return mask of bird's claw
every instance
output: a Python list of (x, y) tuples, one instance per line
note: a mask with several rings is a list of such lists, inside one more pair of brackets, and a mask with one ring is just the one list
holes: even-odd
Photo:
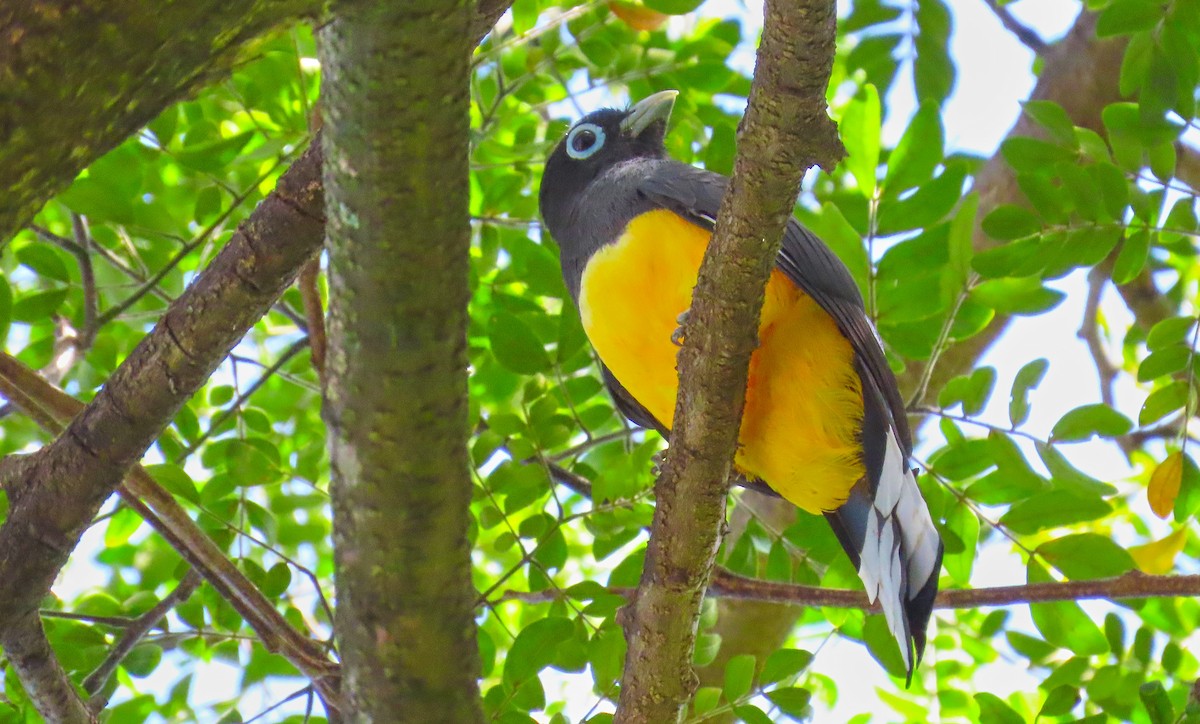
[(677, 320), (678, 325), (672, 333), (670, 339), (674, 345), (679, 347), (683, 346), (684, 340), (684, 326), (687, 324), (690, 310), (685, 310), (677, 316)]
[(652, 468), (652, 473), (656, 478), (660, 476), (666, 463), (668, 450), (664, 449), (651, 456)]

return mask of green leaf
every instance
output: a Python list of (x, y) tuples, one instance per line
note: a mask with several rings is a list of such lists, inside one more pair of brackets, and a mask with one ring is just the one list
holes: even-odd
[(173, 496), (181, 497), (194, 503), (200, 503), (200, 498), (194, 482), (184, 469), (176, 465), (165, 463), (144, 466), (146, 471), (161, 485), (169, 491)]
[(504, 367), (519, 374), (536, 374), (549, 368), (550, 360), (541, 342), (527, 324), (514, 314), (499, 311), (491, 317), (489, 324), (489, 337), (492, 351), (496, 358)]
[(944, 135), (939, 109), (936, 103), (927, 100), (920, 107), (889, 157), (887, 172), (883, 186), (885, 195), (896, 196), (906, 190), (920, 185), (932, 178), (934, 172), (943, 159)]
[(967, 376), (961, 376), (951, 379), (939, 394), (939, 406), (943, 408), (949, 408), (961, 402), (965, 415), (978, 415), (983, 409), (991, 395), (996, 378), (996, 369), (987, 365), (977, 369)]
[(1000, 522), (1017, 534), (1031, 534), (1044, 530), (1099, 519), (1111, 513), (1112, 507), (1101, 498), (1092, 496), (1082, 496), (1066, 490), (1050, 490), (1017, 502), (1001, 517)]
[(881, 116), (879, 94), (872, 84), (865, 84), (861, 98), (856, 98), (847, 105), (841, 124), (841, 134), (847, 153), (844, 163), (855, 179), (861, 194), (868, 199), (874, 197), (876, 186), (876, 172), (879, 164)]
[(748, 704), (734, 707), (734, 713), (740, 720), (746, 724), (773, 724), (772, 720), (764, 711), (753, 705)]
[(1149, 257), (1150, 241), (1150, 234), (1148, 228), (1142, 227), (1128, 232), (1124, 239), (1113, 268), (1112, 279), (1115, 284), (1122, 285), (1133, 281), (1143, 270)]
[(862, 237), (846, 219), (839, 207), (827, 201), (822, 207), (821, 213), (808, 223), (809, 227), (827, 244), (849, 269), (865, 299), (869, 275), (869, 262)]
[(1112, 438), (1127, 434), (1133, 427), (1132, 421), (1109, 406), (1101, 404), (1090, 404), (1075, 408), (1064, 415), (1055, 425), (1051, 433), (1051, 442), (1070, 442), (1086, 440), (1094, 435)]
[(1071, 580), (1081, 580), (1114, 577), (1121, 575), (1135, 568), (1135, 563), (1128, 552), (1109, 538), (1095, 533), (1083, 533), (1064, 536), (1042, 544), (1035, 551)]
[(1189, 390), (1189, 383), (1177, 379), (1153, 391), (1146, 399), (1139, 413), (1138, 424), (1144, 426), (1158, 421), (1170, 414), (1182, 409), (1187, 402)]
[(1059, 104), (1049, 100), (1027, 100), (1022, 105), (1024, 113), (1040, 126), (1049, 132), (1054, 141), (1059, 143), (1073, 146), (1076, 142), (1075, 126), (1071, 118)]
[(693, 665), (697, 667), (702, 667), (711, 664), (715, 659), (719, 651), (721, 643), (721, 635), (713, 633), (702, 633), (697, 635), (697, 639), (693, 653)]
[(995, 695), (987, 692), (982, 692), (974, 694), (974, 699), (980, 710), (979, 721), (991, 724), (1025, 724), (1024, 718), (1019, 714), (1006, 702)]
[(162, 650), (159, 646), (152, 644), (139, 644), (121, 661), (121, 666), (134, 677), (143, 678), (152, 674), (162, 660)]
[(1071, 712), (1080, 700), (1079, 691), (1075, 687), (1063, 685), (1055, 687), (1046, 697), (1039, 712), (1038, 717), (1048, 717), (1065, 715)]
[(1152, 724), (1172, 724), (1175, 720), (1175, 710), (1163, 685), (1160, 681), (1155, 680), (1142, 684), (1139, 689), (1139, 697), (1148, 714)]
[(1010, 422), (1014, 428), (1022, 424), (1028, 419), (1029, 409), (1028, 395), (1030, 391), (1037, 387), (1040, 383), (1049, 367), (1049, 361), (1043, 357), (1023, 365), (1014, 378), (1010, 394), (1009, 413)]
[(1039, 139), (1024, 137), (1013, 137), (1005, 140), (1001, 146), (1001, 153), (1012, 168), (1021, 173), (1037, 173), (1060, 162), (1075, 161), (1076, 153), (1073, 149)]
[(748, 694), (753, 686), (756, 661), (754, 656), (750, 654), (741, 654), (731, 658), (726, 664), (723, 690), (727, 701), (735, 704)]
[(1137, 375), (1138, 382), (1149, 382), (1161, 377), (1179, 372), (1187, 366), (1192, 356), (1192, 350), (1182, 345), (1174, 345), (1151, 353), (1139, 364)]
[(1117, 490), (1111, 485), (1095, 479), (1074, 467), (1055, 445), (1039, 442), (1035, 443), (1035, 449), (1052, 476), (1055, 487), (1085, 497), (1097, 496), (1104, 497), (1116, 494)]
[(809, 705), (811, 698), (811, 692), (806, 689), (798, 687), (781, 687), (765, 693), (765, 697), (785, 714), (797, 720), (806, 719), (806, 713), (811, 711)]
[(957, 504), (946, 518), (946, 529), (958, 538), (962, 545), (962, 550), (951, 553), (948, 550), (944, 557), (943, 564), (947, 573), (960, 585), (968, 585), (977, 553), (976, 548), (978, 541), (980, 529), (979, 519), (973, 510), (965, 504)]
[(1040, 232), (1043, 224), (1036, 214), (1024, 208), (1013, 205), (1003, 205), (996, 208), (985, 217), (982, 223), (983, 230), (992, 238), (1003, 241), (1013, 240), (1029, 236)]
[(702, 686), (698, 689), (693, 699), (693, 712), (695, 716), (700, 716), (709, 712), (715, 709), (719, 703), (721, 693), (721, 689), (717, 687)]
[(771, 653), (766, 660), (759, 678), (763, 685), (773, 684), (790, 678), (798, 674), (809, 666), (813, 659), (813, 655), (808, 651), (796, 649), (780, 649)]
[(961, 198), (967, 170), (966, 165), (960, 162), (950, 162), (938, 177), (924, 184), (915, 192), (901, 200), (885, 199), (880, 202), (877, 225), (879, 235), (888, 235), (914, 229), (929, 227), (940, 221), (955, 208)]
[(699, 7), (703, 0), (643, 0), (645, 6), (653, 10), (670, 15), (681, 15), (693, 12)]
[[(1070, 601), (1049, 603), (1030, 603), (1030, 611), (1035, 625), (1048, 642), (1061, 648), (1066, 648), (1082, 656), (1097, 655), (1108, 652), (1107, 641), (1103, 633), (1077, 603)], [(1047, 571), (1036, 560), (1031, 558), (1028, 567), (1028, 582), (1032, 584), (1048, 582), (1053, 580)]]
[(510, 687), (534, 676), (553, 662), (559, 645), (573, 636), (574, 630), (571, 620), (563, 617), (550, 617), (532, 622), (521, 631), (513, 642), (505, 659), (503, 679)]
[(1156, 351), (1169, 346), (1185, 342), (1196, 321), (1195, 317), (1185, 317), (1181, 316), (1165, 319), (1156, 323), (1151, 329), (1147, 336), (1146, 343), (1149, 350)]
[(19, 247), (15, 254), (17, 261), (40, 276), (62, 282), (70, 282), (70, 274), (66, 264), (58, 253), (53, 249), (47, 246), (38, 244), (32, 244)]
[(1036, 315), (1053, 309), (1067, 296), (1062, 292), (1044, 287), (1037, 278), (1023, 277), (1025, 278), (1003, 278), (984, 281), (971, 290), (970, 298), (993, 309), (1002, 314), (1015, 315)]
[(3, 275), (0, 275), (0, 347), (4, 347), (4, 343), (7, 338), (13, 314), (13, 297), (11, 288)]
[(948, 243), (949, 267), (965, 285), (971, 271), (971, 261), (974, 253), (973, 237), (979, 204), (979, 195), (973, 191), (964, 198), (950, 225)]
[(1096, 23), (1096, 36), (1101, 37), (1130, 34), (1152, 28), (1163, 16), (1161, 3), (1144, 0), (1116, 0), (1100, 13)]

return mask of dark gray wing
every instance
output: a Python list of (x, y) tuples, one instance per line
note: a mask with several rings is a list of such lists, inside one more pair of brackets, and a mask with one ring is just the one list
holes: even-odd
[(653, 415), (647, 410), (625, 389), (604, 363), (600, 363), (602, 378), (610, 393), (618, 411), (635, 424), (642, 427), (656, 430), (665, 438), (669, 437), (669, 431), (655, 419)]
[[(863, 300), (848, 269), (824, 243), (794, 219), (789, 219), (776, 265), (779, 269), (833, 318), (855, 351), (860, 371), (884, 397), (905, 456), (911, 454), (911, 435), (902, 398), (879, 341), (866, 315)], [(717, 173), (675, 162), (661, 165), (639, 184), (639, 191), (656, 204), (669, 209), (710, 231), (714, 226), (720, 203), (728, 184), (727, 178)]]
[[(849, 271), (827, 246), (794, 219), (788, 219), (776, 267), (832, 317), (855, 351), (855, 366), (862, 382), (863, 418), (860, 438), (866, 475), (854, 486), (846, 503), (825, 515), (836, 535), (857, 568), (872, 601), (879, 600), (892, 633), (900, 647), (910, 677), (923, 652), (927, 627), (937, 587), (943, 548), (907, 460), (911, 452), (911, 436), (903, 402), (880, 343), (866, 315), (863, 300)], [(654, 204), (672, 211), (711, 231), (728, 182), (724, 176), (674, 162), (658, 168), (639, 184), (639, 191)]]

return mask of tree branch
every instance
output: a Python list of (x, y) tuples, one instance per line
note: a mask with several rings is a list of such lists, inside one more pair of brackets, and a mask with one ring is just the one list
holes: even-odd
[[(320, 13), (325, 5), (317, 0), (255, 0), (230, 6), (218, 0), (151, 3), (127, 0), (82, 5), (74, 0), (42, 0), (38, 2), (0, 2), (0, 33), (7, 51), (0, 55), (0, 129), (6, 140), (0, 148), (0, 244), (24, 226), (47, 201), (67, 187), (79, 172), (201, 85), (223, 77), (240, 60), (245, 46), (280, 24)], [(511, 4), (511, 0), (479, 0), (472, 26), (472, 36), (478, 44)], [(111, 28), (137, 28), (139, 32), (109, 32)]]
[(755, 346), (763, 294), (804, 172), (817, 162), (830, 169), (844, 154), (824, 100), (834, 53), (836, 9), (830, 0), (767, 0), (765, 22), (747, 112), (739, 128), (734, 175), (719, 212), (715, 231), (702, 265), (679, 358), (680, 384), (668, 459), (655, 488), (657, 501), (645, 565), (637, 595), (621, 617), (628, 645), (620, 698), (615, 717), (617, 722), (665, 722), (678, 720), (697, 683), (691, 664), (700, 607), (720, 541), (731, 462), (738, 437), (750, 356)]
[[(329, 660), (319, 646), (296, 630), (193, 521), (171, 495), (156, 482), (141, 466), (137, 464), (117, 491), (125, 502), (158, 533), (232, 605), (258, 635), (266, 650), (283, 654), (302, 672), (314, 678), (330, 677), (336, 681), (337, 666)], [(6, 353), (0, 353), (0, 393), (51, 434), (60, 434), (66, 423), (84, 409), (84, 405), (46, 381)], [(7, 482), (23, 475), (29, 456), (11, 456), (0, 460), (0, 489), (7, 488)]]
[[(0, 55), (0, 87), (4, 88), (0, 111), (0, 129), (6, 129), (5, 142), (0, 149), (0, 241), (24, 226), (49, 198), (64, 189), (80, 171), (206, 80), (225, 74), (236, 61), (244, 46), (279, 23), (320, 11), (321, 4), (313, 0), (258, 0), (230, 6), (215, 1), (151, 3), (123, 0), (84, 5), (70, 0), (45, 0), (35, 3), (7, 2), (0, 6), (0, 36), (5, 39), (6, 52)], [(113, 28), (138, 28), (137, 32), (112, 32)]]
[(48, 721), (58, 724), (95, 724), (96, 720), (77, 693), (48, 643), (40, 620), (36, 611), (26, 611), (16, 618), (5, 620), (0, 631), (0, 646), (19, 677), (36, 710)]
[[(8, 624), (35, 609), (91, 518), (182, 405), (294, 277), (301, 265), (319, 249), (323, 234), (319, 147), (310, 148), (292, 167), (191, 287), (170, 306), (161, 321), (117, 370), (91, 404), (73, 418), (68, 429), (51, 444), (23, 460), (21, 477), (6, 482), (12, 509), (0, 532), (0, 643), (8, 636)], [(317, 644), (294, 631), (252, 585), (230, 600), (262, 637), (269, 650), (279, 647), (313, 681), (331, 709), (337, 708), (336, 668)], [(155, 507), (177, 517), (172, 526), (159, 529), (177, 549), (216, 548), (206, 536), (186, 543), (176, 531), (192, 522), (168, 493), (152, 484), (136, 489), (136, 494), (152, 496)], [(235, 584), (241, 576), (218, 549), (211, 565), (233, 568)], [(264, 624), (262, 604), (283, 625)], [(232, 585), (225, 585), (227, 595), (236, 592)], [(136, 473), (130, 479), (134, 486), (140, 478)], [(130, 505), (142, 505), (131, 495)]]
[(997, 0), (984, 0), (1004, 27), (1035, 54), (1041, 55), (1047, 50), (1047, 45), (1037, 33), (1017, 20), (1006, 6), (1001, 6)]
[(469, 117), (471, 5), (464, 0), (413, 0), (403, 3), (345, 0), (333, 4), (336, 19), (319, 31), (328, 224), (329, 342), (323, 417), (328, 424), (338, 606), (336, 624), (348, 712), (357, 721), (482, 723), (470, 545), (472, 483), (468, 451), (467, 308), (470, 297)]
[(93, 698), (88, 704), (88, 708), (95, 713), (107, 706), (107, 697), (99, 695), (111, 676), (123, 660), (149, 631), (153, 628), (176, 606), (187, 600), (203, 581), (202, 577), (193, 569), (188, 572), (172, 591), (148, 611), (135, 619), (123, 631), (120, 638), (103, 662), (84, 679), (81, 687)]
[[(942, 610), (1008, 606), (1063, 601), (1098, 600), (1120, 601), (1153, 598), (1200, 597), (1200, 575), (1181, 575), (1161, 576), (1132, 571), (1114, 578), (941, 590), (935, 600), (934, 608)], [(877, 604), (870, 604), (862, 590), (837, 589), (773, 582), (741, 576), (719, 568), (715, 572), (707, 595), (717, 599), (767, 603), (790, 606), (856, 609), (874, 613), (882, 611)], [(564, 594), (560, 588), (533, 592), (509, 591), (488, 603), (494, 605), (507, 601), (517, 600), (527, 603), (541, 603), (559, 600)], [(633, 588), (613, 587), (603, 589), (607, 593), (631, 598), (637, 594)]]

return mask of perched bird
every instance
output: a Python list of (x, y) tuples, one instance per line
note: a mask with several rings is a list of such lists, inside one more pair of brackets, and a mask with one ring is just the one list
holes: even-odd
[[(828, 246), (791, 218), (766, 291), (759, 327), (760, 345), (752, 355), (735, 467), (747, 480), (760, 482), (803, 510), (824, 515), (860, 574), (871, 602), (879, 601), (910, 676), (922, 657), (944, 549), (910, 467), (911, 435), (898, 387), (851, 274)], [(637, 424), (667, 433), (672, 424), (677, 388), (675, 333), (679, 316), (690, 308), (692, 293), (728, 178), (668, 158), (662, 141), (677, 92), (665, 91), (649, 96), (626, 111), (606, 109), (590, 113), (574, 124), (546, 161), (538, 202), (547, 229), (560, 246), (564, 280), (579, 309), (583, 326), (602, 363), (603, 376), (621, 412)]]

